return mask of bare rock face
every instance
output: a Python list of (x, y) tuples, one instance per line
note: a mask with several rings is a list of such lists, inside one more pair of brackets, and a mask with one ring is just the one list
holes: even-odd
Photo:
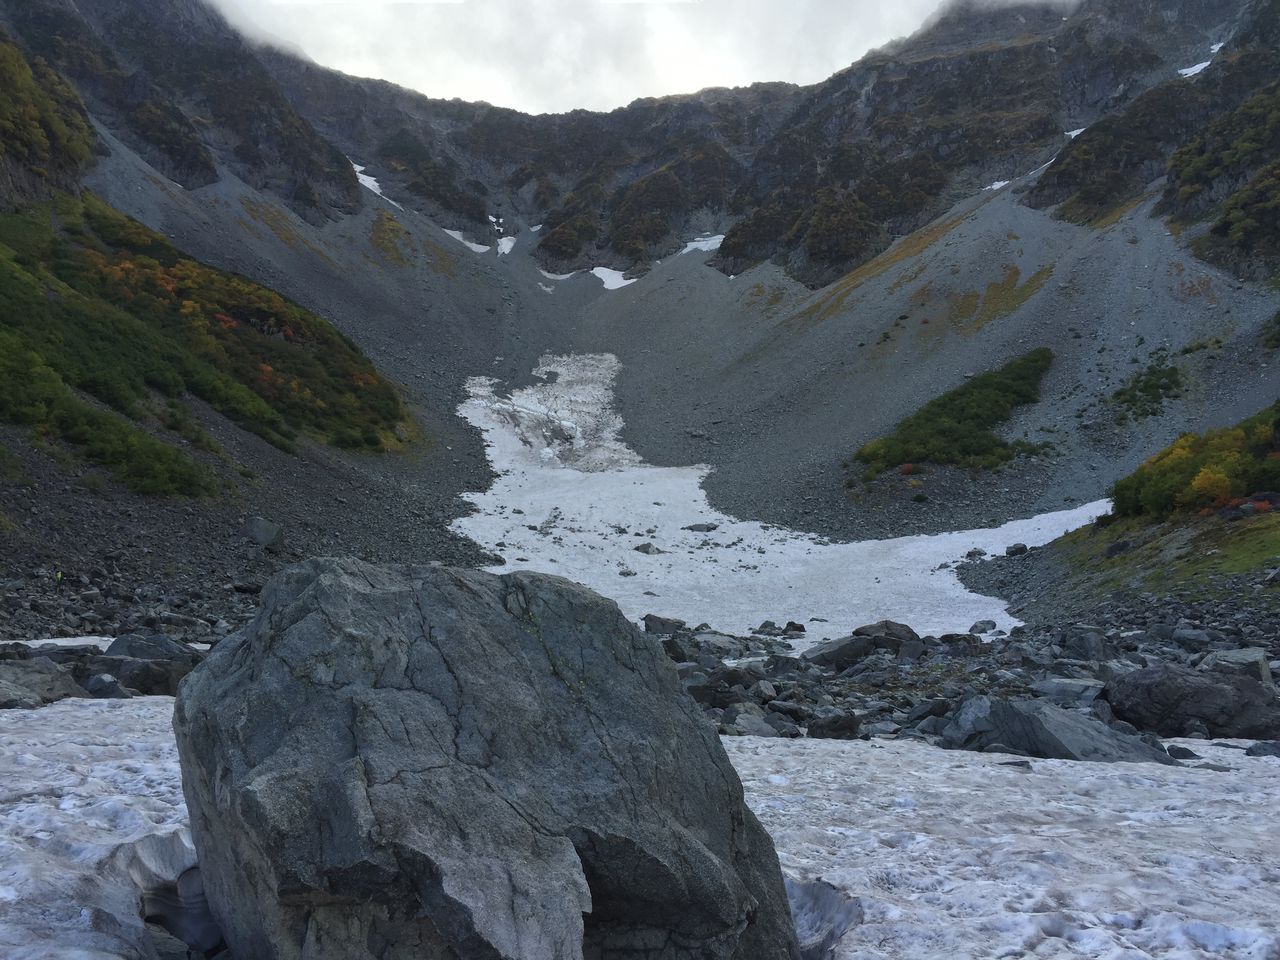
[(244, 632), (222, 643), (182, 685), (174, 718), (187, 798), (207, 896), (233, 954), (262, 960), (508, 960), (694, 960), (795, 960), (798, 948), (773, 844), (743, 802), (741, 786), (713, 730), (687, 698), (662, 650), (627, 621), (613, 603), (565, 580), (530, 574), (495, 575), (435, 567), (377, 567), (354, 561), (314, 560), (282, 572), (264, 591), (261, 615)]

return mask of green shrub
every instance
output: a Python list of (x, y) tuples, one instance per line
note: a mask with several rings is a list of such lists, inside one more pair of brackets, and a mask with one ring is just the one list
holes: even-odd
[(989, 469), (997, 467), (1019, 455), (1039, 448), (1025, 442), (1006, 443), (993, 432), (993, 428), (1008, 420), (1015, 408), (1039, 401), (1040, 383), (1055, 357), (1050, 349), (1040, 348), (1014, 360), (998, 370), (982, 374), (928, 403), (918, 412), (900, 423), (892, 435), (872, 441), (857, 451), (857, 459), (867, 465), (866, 476), (870, 477), (895, 467), (923, 462)]
[(1164, 401), (1182, 396), (1183, 382), (1181, 371), (1175, 365), (1157, 362), (1131, 377), (1127, 383), (1113, 394), (1112, 401), (1120, 407), (1119, 419), (1123, 421), (1129, 418), (1138, 419), (1159, 415), (1163, 409)]
[(1201, 435), (1187, 434), (1149, 460), (1134, 473), (1116, 483), (1111, 490), (1115, 513), (1120, 516), (1147, 516), (1160, 519), (1175, 513), (1215, 507), (1256, 492), (1280, 490), (1280, 406), (1279, 402), (1233, 428), (1213, 430)]
[(74, 444), (85, 458), (110, 468), (120, 480), (138, 493), (168, 495), (197, 495), (212, 492), (216, 485), (211, 474), (174, 448), (154, 438), (118, 415), (98, 409), (79, 398), (35, 352), (25, 347), (20, 336), (0, 328), (0, 421), (29, 425), (45, 436)]

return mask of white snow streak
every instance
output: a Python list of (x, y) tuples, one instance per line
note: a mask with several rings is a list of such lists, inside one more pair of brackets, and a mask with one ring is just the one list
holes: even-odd
[(591, 270), (592, 274), (602, 281), (606, 290), (616, 290), (636, 282), (636, 279), (627, 279), (623, 272), (604, 267), (596, 267)]
[(725, 745), (745, 785), (748, 802), (774, 838), (784, 870), (798, 878), (821, 878), (861, 900), (867, 920), (847, 934), (836, 951), (836, 960), (957, 960), (961, 958), (1094, 958), (1110, 960), (1262, 960), (1280, 955), (1280, 859), (1271, 840), (1280, 833), (1280, 759), (1254, 758), (1196, 741), (1179, 741), (1207, 759), (1234, 768), (1231, 772), (1141, 764), (1106, 764), (1033, 760), (1030, 770), (1005, 765), (1014, 757), (945, 751), (906, 741), (851, 742), (725, 738)]
[(541, 290), (548, 294), (554, 294), (554, 287), (550, 285), (539, 282), (538, 285)]
[(725, 237), (724, 235), (705, 235), (697, 239), (687, 242), (680, 254), (684, 254), (695, 251), (711, 252), (719, 249)]
[(1221, 51), (1221, 50), (1226, 44), (1222, 42), (1218, 42), (1211, 46), (1211, 53), (1216, 54)]
[[(975, 548), (1001, 553), (1014, 541), (1038, 545), (1087, 523), (1107, 508), (1103, 502), (994, 529), (850, 544), (835, 544), (795, 531), (732, 519), (711, 509), (700, 486), (708, 467), (661, 468), (646, 464), (618, 438), (623, 423), (613, 408), (613, 381), (620, 364), (611, 355), (545, 356), (534, 374), (556, 379), (499, 396), (491, 379), (473, 378), (461, 414), (484, 432), (490, 461), (499, 475), (490, 491), (466, 495), (478, 511), (455, 522), (454, 529), (507, 559), (501, 570), (534, 569), (569, 577), (615, 599), (630, 618), (653, 612), (742, 632), (766, 620), (824, 618), (830, 623), (811, 626), (810, 639), (840, 635), (859, 625), (888, 617), (910, 623), (923, 632), (965, 631), (975, 620), (992, 619), (1005, 629), (1016, 624), (1001, 601), (967, 592), (951, 570), (935, 569)], [(712, 534), (681, 529), (700, 522), (720, 525)], [(648, 556), (633, 549), (647, 542), (665, 552)]]
[(1009, 181), (998, 181), (994, 182), (984, 189), (987, 191), (998, 191), (1009, 185), (1013, 181)]
[(371, 176), (364, 173), (367, 168), (354, 162), (349, 160), (357, 176), (360, 185), (364, 187), (389, 203), (397, 209), (401, 210), (405, 209), (401, 205), (385, 196), (378, 180)]
[(1074, 139), (1082, 134), (1088, 128), (1081, 128), (1074, 130), (1070, 131), (1066, 131), (1065, 134), (1069, 139)]
[(454, 230), (444, 230), (446, 234), (468, 247), (472, 251), (480, 254), (487, 253), (492, 247), (470, 241), (466, 239), (462, 232)]
[(1184, 78), (1190, 78), (1196, 76), (1205, 70), (1211, 63), (1211, 61), (1207, 61), (1182, 69), (1177, 72)]
[(554, 281), (561, 281), (569, 279), (577, 274), (576, 272), (572, 272), (565, 274), (553, 274), (543, 269), (539, 268), (539, 273), (545, 278)]

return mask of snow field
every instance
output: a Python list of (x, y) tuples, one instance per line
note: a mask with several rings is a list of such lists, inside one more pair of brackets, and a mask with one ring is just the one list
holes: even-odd
[[(1091, 521), (1108, 508), (1106, 502), (981, 530), (838, 545), (800, 532), (732, 518), (712, 510), (700, 485), (709, 468), (702, 466), (671, 468), (648, 465), (619, 439), (622, 423), (613, 406), (613, 382), (620, 364), (611, 354), (544, 357), (534, 374), (550, 380), (501, 397), (493, 380), (474, 378), (459, 413), (484, 433), (489, 459), (499, 477), (488, 491), (466, 495), (478, 511), (455, 522), (452, 528), (506, 559), (494, 572), (528, 569), (569, 577), (617, 601), (628, 618), (654, 612), (741, 633), (767, 620), (809, 622), (811, 640), (841, 635), (857, 626), (885, 618), (907, 622), (921, 632), (962, 632), (977, 620), (992, 619), (1005, 630), (1017, 623), (1001, 601), (967, 592), (951, 569), (938, 569), (976, 548), (1000, 554), (1012, 543), (1041, 544)], [(716, 523), (713, 532), (688, 531), (685, 526)], [(644, 554), (634, 548), (647, 543), (662, 553)]]

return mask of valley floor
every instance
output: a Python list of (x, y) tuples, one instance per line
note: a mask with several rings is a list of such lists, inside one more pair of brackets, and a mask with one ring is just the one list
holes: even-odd
[[(785, 871), (798, 880), (824, 879), (859, 903), (866, 918), (840, 940), (836, 960), (979, 957), (1058, 957), (1264, 960), (1280, 952), (1280, 859), (1261, 839), (1280, 831), (1280, 759), (1244, 757), (1240, 744), (1181, 741), (1209, 761), (1183, 767), (1014, 760), (1008, 756), (951, 752), (912, 742), (773, 741), (729, 737), (723, 741), (745, 785), (748, 801), (773, 836)], [(173, 879), (194, 862), (171, 727), (172, 699), (151, 696), (127, 701), (67, 700), (36, 711), (8, 711), (0, 742), (0, 949), (9, 960), (128, 957), (150, 935), (134, 917), (141, 888)]]

